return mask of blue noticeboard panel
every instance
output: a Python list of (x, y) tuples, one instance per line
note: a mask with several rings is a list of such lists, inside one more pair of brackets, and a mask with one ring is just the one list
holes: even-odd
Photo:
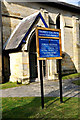
[(38, 32), (38, 36), (49, 37), (59, 37), (59, 31), (56, 31), (44, 30), (39, 29)]
[(61, 41), (61, 30), (60, 29), (56, 29), (46, 28), (37, 27), (36, 32), (36, 38), (37, 52), (37, 56), (38, 60), (42, 60), (57, 59), (62, 59), (62, 57), (60, 56), (62, 56)]
[(44, 58), (51, 57), (60, 57), (60, 50), (59, 39), (51, 39), (43, 38), (39, 38), (39, 47), (40, 57)]

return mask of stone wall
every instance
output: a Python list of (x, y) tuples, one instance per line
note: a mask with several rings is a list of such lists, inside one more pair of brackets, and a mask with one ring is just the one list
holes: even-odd
[(8, 39), (15, 28), (19, 23), (21, 20), (17, 19), (4, 16), (2, 17), (3, 31), (3, 44), (5, 44), (5, 43)]
[(80, 39), (79, 34), (80, 34), (79, 27), (79, 23), (80, 25), (79, 20), (77, 17), (73, 17), (73, 34), (74, 32), (73, 37), (74, 41), (73, 42), (73, 47), (74, 45), (73, 49), (74, 55), (73, 54), (74, 58), (74, 63), (78, 73), (79, 71), (80, 73), (80, 42), (79, 44)]
[(64, 35), (62, 39), (64, 39), (64, 44), (63, 57), (64, 55), (62, 62), (62, 69), (64, 74), (66, 73), (70, 74), (69, 73), (79, 72), (79, 63), (80, 59), (79, 61), (80, 52), (79, 49), (80, 51), (80, 46), (77, 46), (77, 44), (80, 38), (79, 37), (79, 18), (77, 17), (72, 16), (74, 17), (68, 17), (70, 16), (66, 17), (64, 15), (63, 20), (64, 18), (63, 23), (63, 27), (64, 25), (63, 31), (65, 32), (62, 32)]
[(74, 58), (73, 53), (73, 31), (72, 18), (70, 17), (66, 17), (62, 18), (64, 19), (64, 46), (63, 57), (64, 55), (62, 62), (62, 69), (64, 74), (67, 73), (69, 74), (70, 73), (76, 72), (75, 66), (73, 62), (73, 56)]
[(28, 84), (30, 80), (30, 76), (29, 63), (29, 53), (28, 52), (24, 52), (23, 50), (22, 56), (22, 60), (23, 72), (23, 79), (22, 83), (24, 84)]
[(18, 53), (13, 53), (9, 54), (10, 58), (10, 72), (11, 70), (10, 81), (13, 82), (18, 82), (24, 84), (25, 83), (26, 85), (29, 81), (29, 64), (28, 53), (26, 52), (16, 52)]
[(10, 75), (10, 61), (9, 54), (8, 53), (4, 55), (3, 58), (4, 59), (3, 63), (4, 67), (3, 72), (4, 76), (3, 77), (3, 82), (5, 82), (9, 81)]
[(19, 53), (13, 53), (9, 54), (10, 58), (10, 70), (11, 72), (10, 81), (15, 82), (19, 80), (20, 77), (20, 81), (23, 76), (23, 72), (22, 61), (22, 52), (17, 52)]

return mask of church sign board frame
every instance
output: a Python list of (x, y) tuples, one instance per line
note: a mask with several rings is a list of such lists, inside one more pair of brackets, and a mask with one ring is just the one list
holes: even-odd
[(61, 30), (59, 29), (55, 29), (47, 28), (37, 27), (36, 30), (36, 39), (37, 53), (37, 58), (38, 60), (42, 60), (57, 59), (62, 59), (61, 55), (62, 56), (61, 40)]

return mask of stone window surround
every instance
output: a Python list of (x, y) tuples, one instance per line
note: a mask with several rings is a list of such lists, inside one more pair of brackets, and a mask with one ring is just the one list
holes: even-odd
[(78, 18), (79, 22), (78, 24), (79, 26), (79, 40), (77, 42), (77, 47), (79, 47), (80, 49), (80, 20)]

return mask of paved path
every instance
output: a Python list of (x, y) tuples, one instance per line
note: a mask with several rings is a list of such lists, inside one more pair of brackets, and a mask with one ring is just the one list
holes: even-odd
[[(0, 90), (0, 96), (1, 98), (1, 94), (2, 92), (2, 97), (24, 97), (37, 96), (37, 97), (41, 95), (40, 88), (40, 83), (38, 82), (33, 82), (35, 83), (31, 83), (28, 85), (21, 86), (19, 87), (11, 88)], [(72, 81), (75, 81), (70, 79), (68, 80), (63, 80), (63, 96), (70, 97), (80, 97), (80, 87), (77, 87), (79, 86), (73, 84)], [(59, 97), (59, 81), (46, 80), (45, 82), (44, 80), (44, 95), (47, 96)], [(75, 80), (80, 79), (80, 78), (76, 78)]]

